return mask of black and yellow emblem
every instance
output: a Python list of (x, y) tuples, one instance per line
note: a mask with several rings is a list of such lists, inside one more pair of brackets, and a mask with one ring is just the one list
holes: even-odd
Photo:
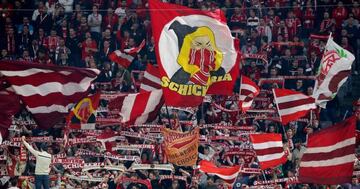
[(71, 123), (95, 123), (95, 114), (94, 114), (96, 110), (93, 106), (93, 103), (91, 99), (89, 98), (84, 98), (76, 105), (73, 111), (74, 116), (73, 117), (71, 121), (73, 122)]
[(211, 83), (221, 80), (222, 81), (227, 80), (231, 80), (230, 74), (226, 74), (224, 69), (221, 67), (223, 60), (224, 53), (217, 47), (214, 33), (208, 26), (193, 27), (182, 24), (177, 21), (175, 21), (170, 25), (169, 30), (173, 30), (177, 37), (179, 53), (177, 58), (177, 62), (181, 67), (171, 78), (163, 77), (162, 80), (162, 86), (167, 87), (171, 90), (177, 92), (182, 95), (189, 95), (204, 96)]

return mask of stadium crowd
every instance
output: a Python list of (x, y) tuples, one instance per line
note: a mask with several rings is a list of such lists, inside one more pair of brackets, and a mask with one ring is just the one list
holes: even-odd
[[(169, 0), (169, 2), (203, 10), (213, 10), (220, 8), (225, 14), (233, 36), (240, 39), (240, 47), (243, 57), (241, 64), (241, 73), (258, 83), (262, 90), (248, 114), (240, 114), (234, 97), (214, 96), (194, 110), (169, 108), (169, 113), (164, 108), (152, 124), (180, 127), (182, 131), (188, 131), (193, 123), (202, 126), (199, 134), (203, 137), (212, 136), (242, 136), (242, 141), (221, 139), (221, 140), (201, 143), (199, 150), (199, 160), (204, 159), (214, 161), (218, 165), (230, 166), (239, 164), (247, 168), (258, 168), (256, 157), (250, 153), (251, 147), (248, 136), (244, 133), (251, 131), (273, 133), (281, 133), (288, 159), (285, 165), (259, 173), (242, 173), (235, 182), (234, 188), (260, 188), (253, 185), (257, 182), (293, 177), (298, 174), (299, 161), (304, 153), (307, 135), (344, 119), (355, 113), (360, 103), (355, 103), (351, 106), (344, 105), (344, 99), (351, 98), (351, 82), (347, 82), (341, 93), (320, 112), (313, 112), (307, 117), (284, 126), (275, 120), (276, 113), (270, 88), (283, 87), (312, 95), (314, 83), (314, 77), (319, 66), (328, 35), (332, 35), (337, 43), (359, 57), (359, 36), (360, 6), (357, 0), (232, 0)], [(141, 74), (149, 64), (157, 65), (147, 0), (47, 0), (1, 0), (0, 15), (1, 60), (16, 60), (31, 61), (41, 64), (52, 64), (63, 66), (97, 68), (102, 71), (96, 81), (96, 87), (101, 89), (103, 94), (128, 93), (137, 92), (141, 81)], [(115, 143), (123, 145), (134, 144), (152, 146), (148, 148), (126, 150), (117, 150), (117, 155), (139, 157), (132, 160), (122, 160), (111, 158), (103, 143), (82, 143), (70, 145), (65, 148), (63, 143), (54, 141), (64, 138), (64, 122), (49, 130), (43, 130), (36, 128), (29, 113), (24, 110), (14, 117), (14, 124), (9, 130), (9, 136), (3, 140), (11, 141), (14, 137), (44, 137), (51, 136), (52, 140), (40, 142), (33, 146), (35, 151), (43, 150), (54, 156), (79, 157), (87, 163), (102, 163), (100, 167), (113, 166), (118, 167), (123, 166), (127, 171), (100, 169), (86, 171), (84, 175), (76, 175), (78, 168), (58, 163), (52, 164), (50, 174), (51, 180), (49, 188), (112, 188), (140, 189), (149, 187), (178, 189), (183, 188), (221, 188), (227, 186), (219, 177), (202, 174), (193, 167), (181, 167), (173, 165), (173, 177), (164, 177), (171, 174), (159, 140), (152, 141), (142, 138), (127, 137)], [(2, 144), (0, 148), (1, 186), (5, 188), (35, 188), (32, 177), (36, 171), (34, 158), (29, 157), (23, 160), (19, 146)], [(145, 39), (147, 44), (137, 55), (128, 70), (108, 59), (110, 53), (118, 49), (123, 50), (138, 46)], [(121, 125), (100, 125), (93, 133), (71, 132), (68, 139), (73, 139), (91, 135), (128, 131), (135, 133), (148, 133), (150, 129)], [(360, 175), (354, 174), (353, 182), (340, 186), (322, 186), (281, 182), (273, 184), (272, 188), (360, 188)], [(246, 131), (205, 127), (210, 124), (233, 126), (242, 126)], [(127, 170), (137, 163), (154, 165), (148, 169)], [(360, 70), (360, 63), (357, 58), (353, 64), (352, 74), (356, 76)], [(98, 110), (106, 110), (107, 99), (102, 99)], [(107, 118), (107, 113), (100, 111), (98, 117)], [(245, 153), (230, 153), (236, 147)], [(164, 165), (164, 169), (156, 169), (157, 165)], [(239, 89), (238, 84), (234, 89), (234, 95)], [(84, 156), (84, 151), (93, 152)], [(360, 168), (360, 163), (356, 162), (356, 168)]]

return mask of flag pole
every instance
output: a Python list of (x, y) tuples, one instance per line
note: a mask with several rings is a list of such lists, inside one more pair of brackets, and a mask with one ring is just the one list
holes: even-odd
[(343, 120), (345, 120), (348, 113), (348, 111), (347, 109), (344, 115)]
[(310, 113), (310, 126), (313, 126), (313, 110), (311, 108)]

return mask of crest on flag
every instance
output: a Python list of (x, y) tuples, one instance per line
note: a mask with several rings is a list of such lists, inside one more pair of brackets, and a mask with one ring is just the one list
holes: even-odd
[(80, 102), (79, 101), (75, 107), (74, 107), (69, 116), (69, 127), (72, 129), (95, 129), (96, 119), (96, 110), (99, 104), (100, 97), (100, 93), (95, 93), (97, 94), (82, 99)]

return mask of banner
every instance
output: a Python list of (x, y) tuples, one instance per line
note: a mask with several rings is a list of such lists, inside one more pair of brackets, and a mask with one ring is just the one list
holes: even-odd
[(195, 128), (195, 129), (189, 132), (184, 133), (171, 130), (166, 128), (162, 128), (162, 133), (164, 137), (165, 151), (166, 156), (169, 162), (175, 164), (179, 166), (191, 166), (195, 165), (198, 157), (199, 132), (199, 128)]
[(114, 151), (118, 150), (131, 151), (139, 151), (141, 149), (150, 149), (154, 150), (155, 149), (155, 145), (143, 144), (136, 144), (126, 145), (118, 144), (114, 147), (112, 147), (113, 152)]
[(79, 138), (74, 138), (68, 139), (68, 145), (86, 144), (87, 143), (96, 143), (97, 141), (96, 142), (96, 137), (92, 136), (91, 137)]
[(82, 167), (82, 172), (93, 170), (104, 170), (113, 171), (111, 170), (119, 171), (123, 172), (126, 171), (126, 167), (122, 164), (116, 165), (106, 165), (106, 163), (100, 162), (96, 162), (92, 163), (85, 163), (83, 169)]
[(166, 179), (173, 180), (181, 180), (186, 182), (187, 177), (185, 176), (171, 175), (159, 175), (160, 179), (159, 183), (160, 182), (162, 181), (160, 180), (168, 180)]
[(86, 176), (77, 176), (71, 175), (67, 175), (65, 176), (69, 179), (76, 180), (82, 182), (80, 181), (95, 182), (101, 182), (105, 179), (103, 177), (99, 178), (90, 177)]
[(152, 187), (151, 183), (149, 179), (137, 179), (125, 177), (122, 177), (118, 179), (118, 182), (121, 184), (128, 183), (126, 182), (131, 183), (135, 183), (145, 185), (147, 189), (152, 189)]
[(262, 63), (268, 64), (268, 61), (267, 54), (243, 54), (242, 57), (242, 59), (254, 59), (261, 60), (264, 62)]
[(262, 181), (258, 181), (258, 180), (254, 182), (255, 187), (256, 186), (260, 185), (264, 185), (273, 184), (282, 183), (286, 182), (288, 184), (292, 184), (299, 183), (298, 178), (296, 177), (290, 177), (288, 178), (284, 178), (269, 180)]
[(327, 101), (333, 100), (341, 86), (344, 84), (351, 72), (351, 66), (355, 59), (354, 55), (334, 42), (332, 38), (330, 37), (327, 42), (323, 56), (320, 65), (319, 71), (317, 75), (313, 96), (316, 100), (316, 104), (325, 109)]
[(52, 164), (61, 164), (64, 168), (65, 169), (70, 169), (83, 168), (83, 167), (85, 163), (85, 161), (83, 159), (79, 158), (53, 158), (52, 160)]
[(115, 160), (124, 161), (133, 161), (140, 160), (140, 158), (139, 156), (125, 155), (120, 155), (109, 153), (110, 152), (104, 153), (98, 153), (87, 150), (82, 149), (78, 149), (75, 155), (76, 156), (84, 156), (101, 157)]
[(129, 171), (142, 170), (162, 170), (174, 172), (175, 170), (173, 164), (132, 164), (132, 166), (128, 169)]
[(160, 66), (160, 76), (164, 94), (165, 104), (172, 106), (187, 107), (187, 106), (194, 107), (199, 105), (202, 101), (206, 93), (230, 95), (235, 81), (239, 72), (238, 60), (239, 58), (236, 47), (240, 47), (234, 40), (227, 25), (225, 16), (218, 10), (211, 12), (192, 9), (186, 7), (168, 3), (163, 3), (157, 0), (152, 0), (148, 2), (151, 9), (167, 11), (150, 11), (152, 23), (153, 33), (156, 43), (157, 61)]

